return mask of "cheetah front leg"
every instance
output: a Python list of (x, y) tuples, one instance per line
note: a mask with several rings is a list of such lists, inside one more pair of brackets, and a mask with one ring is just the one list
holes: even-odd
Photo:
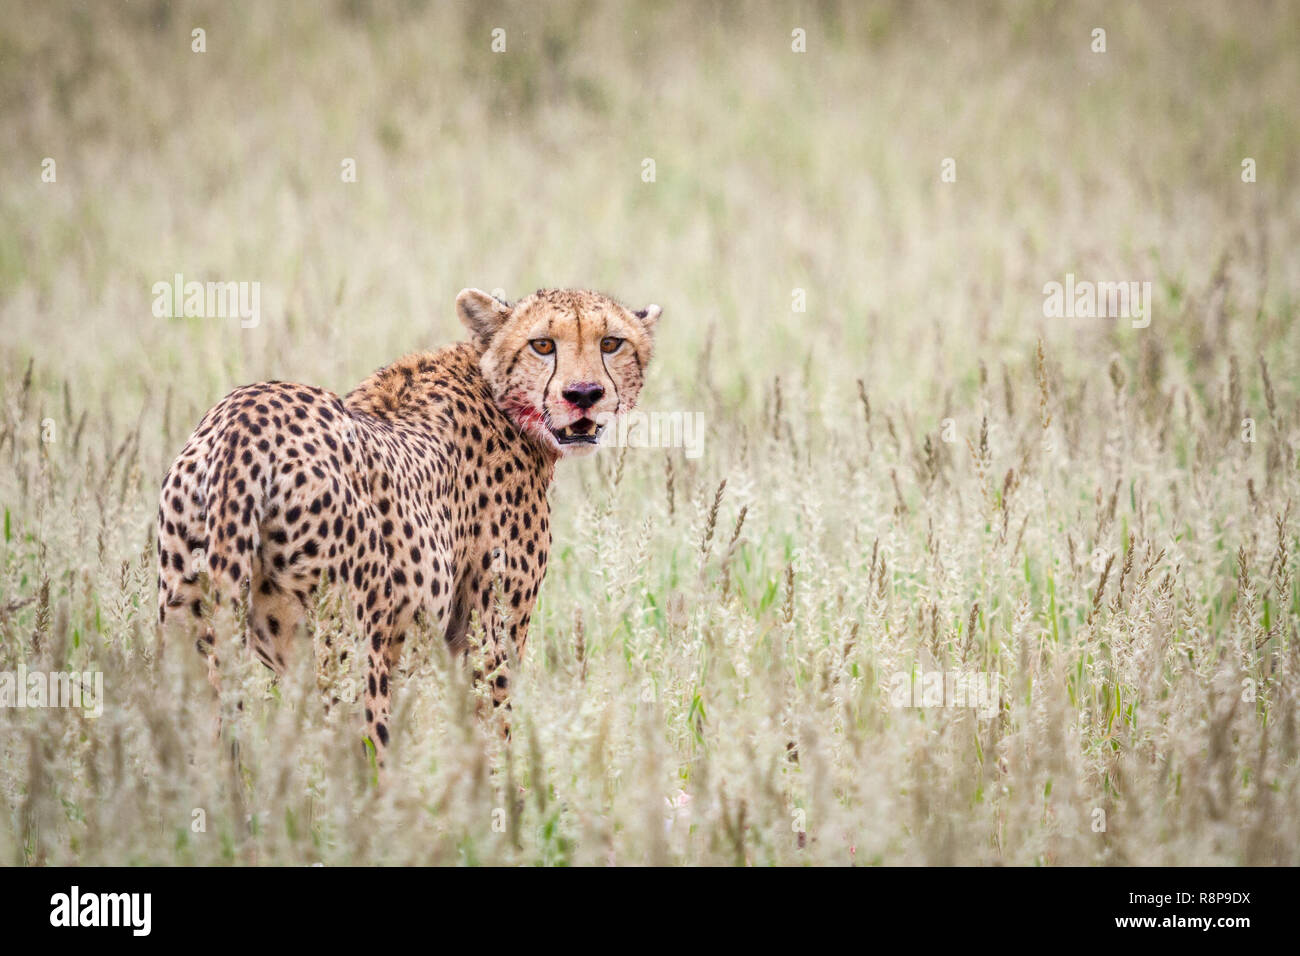
[(367, 663), (363, 696), (365, 739), (369, 744), (377, 766), (382, 774), (390, 737), (391, 691), (391, 677), (390, 660), (394, 659), (393, 641), (394, 615), (391, 589), (386, 582), (377, 582), (365, 594), (365, 598), (355, 605), (360, 616), (361, 630), (366, 649)]
[(382, 776), (390, 734), (391, 691), (389, 662), (393, 653), (391, 645), (395, 620), (395, 594), (386, 547), (373, 530), (380, 524), (375, 510), (367, 504), (353, 513), (353, 531), (345, 538), (350, 547), (340, 565), (340, 580), (345, 580), (357, 627), (365, 648), (367, 664), (364, 682), (364, 748), (373, 756)]
[(512, 669), (520, 663), (526, 643), (531, 606), (530, 602), (514, 613), (501, 614), (500, 606), (490, 615), (497, 639), (491, 646), (493, 659), (495, 664), (491, 672), (491, 695), (493, 711), (500, 717), (502, 737), (510, 738), (513, 711), (511, 703)]
[(528, 625), (536, 592), (523, 574), (508, 569), (501, 549), (494, 549), (486, 563), (486, 573), (480, 578), (472, 578), (459, 614), (466, 617), (477, 613), (482, 625), (484, 648), (483, 670), (476, 669), (473, 675), (475, 682), (487, 681), (486, 693), (479, 698), (479, 716), (486, 716), (486, 701), (491, 699), (491, 708), (499, 721), (502, 735), (509, 738), (512, 716), (511, 693), (514, 668), (518, 666), (526, 644)]

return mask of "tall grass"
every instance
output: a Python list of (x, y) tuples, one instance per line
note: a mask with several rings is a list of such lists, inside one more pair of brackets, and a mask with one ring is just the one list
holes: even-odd
[[(0, 859), (7, 863), (1300, 864), (1297, 726), (1300, 379), (1296, 12), (1285, 5), (1008, 4), (974, 9), (851, 3), (806, 7), (347, 3), (332, 5), (30, 3), (0, 25), (0, 507), (0, 671), (102, 670), (105, 713), (0, 707)], [(236, 384), (274, 376), (344, 390), (396, 355), (460, 338), (451, 303), (466, 284), (518, 294), (541, 285), (586, 285), (666, 309), (643, 406), (706, 414), (704, 456), (628, 447), (562, 466), (553, 490), (555, 547), (517, 685), (510, 743), (478, 724), (464, 670), (430, 633), (409, 644), (397, 692), (390, 780), (378, 789), (360, 752), (350, 640), (329, 597), (314, 612), (291, 677), (276, 685), (247, 654), (226, 655), (226, 740), (213, 739), (210, 692), (191, 647), (155, 645), (153, 523), (159, 478), (202, 412)], [(1043, 318), (1043, 287), (1065, 277), (1153, 282), (1154, 321)], [(185, 278), (262, 282), (262, 321), (153, 318), (151, 284)], [(1001, 691), (992, 717), (967, 707), (897, 706), (896, 675), (988, 674)], [(808, 53), (790, 51), (793, 28), (807, 30)], [(207, 53), (190, 52), (193, 28), (206, 29)], [(1089, 50), (1096, 26), (1107, 29), (1107, 53)], [(493, 28), (507, 30), (507, 52), (490, 52)], [(357, 159), (358, 182), (340, 181), (345, 157)], [(40, 181), (44, 157), (56, 159), (57, 182)], [(321, 687), (345, 702), (324, 714)]]

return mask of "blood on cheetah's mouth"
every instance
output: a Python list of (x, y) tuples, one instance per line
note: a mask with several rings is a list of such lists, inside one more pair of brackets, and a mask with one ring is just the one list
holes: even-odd
[(584, 417), (560, 429), (550, 429), (557, 442), (561, 444), (597, 444), (600, 435), (604, 426)]

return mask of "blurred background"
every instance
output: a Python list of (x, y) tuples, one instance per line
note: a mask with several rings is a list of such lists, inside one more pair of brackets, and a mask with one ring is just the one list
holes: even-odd
[[(460, 287), (498, 288), (515, 298), (539, 286), (594, 286), (636, 305), (656, 300), (667, 314), (648, 401), (688, 406), (702, 385), (698, 356), (712, 354), (711, 381), (739, 402), (776, 374), (811, 368), (812, 399), (852, 400), (855, 380), (926, 399), (975, 376), (974, 357), (1022, 362), (1038, 336), (1103, 363), (1116, 349), (1136, 362), (1143, 347), (1189, 348), (1206, 319), (1191, 303), (1221, 266), (1250, 313), (1295, 296), (1300, 14), (1292, 4), (916, 3), (674, 4), (433, 2), (145, 3), (8, 3), (0, 32), (0, 367), (11, 376), (35, 356), (40, 375), (71, 378), (78, 394), (112, 403), (175, 385), (191, 418), (232, 385), (269, 376), (312, 381), (342, 391), (397, 355), (460, 337), (451, 303)], [(1043, 320), (1042, 286), (1065, 276), (1154, 282), (1157, 319), (1145, 335), (1109, 321)], [(179, 272), (189, 281), (260, 281), (263, 317), (255, 330), (217, 319), (154, 319), (152, 285)], [(1242, 183), (1242, 158), (1256, 160), (1257, 182)], [(56, 160), (57, 183), (42, 182), (44, 158)], [(1283, 334), (1273, 309), (1261, 341)], [(355, 159), (356, 183), (342, 181), (343, 160)], [(1105, 29), (1105, 53), (1093, 52), (1093, 29)], [(806, 291), (806, 312), (793, 311), (793, 289)], [(206, 52), (193, 52), (193, 30), (203, 29)], [(943, 161), (952, 159), (956, 182), (941, 181)], [(505, 52), (493, 52), (494, 30), (504, 30)]]

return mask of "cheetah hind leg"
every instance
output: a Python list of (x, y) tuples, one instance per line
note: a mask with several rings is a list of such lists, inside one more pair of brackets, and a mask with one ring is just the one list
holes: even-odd
[(220, 742), (224, 728), (221, 706), (221, 674), (216, 631), (212, 623), (213, 604), (211, 596), (195, 578), (188, 578), (168, 586), (168, 582), (160, 582), (160, 608), (157, 638), (156, 662), (161, 665), (170, 638), (181, 638), (191, 643), (204, 662), (207, 680), (213, 690), (211, 724), (213, 742)]

